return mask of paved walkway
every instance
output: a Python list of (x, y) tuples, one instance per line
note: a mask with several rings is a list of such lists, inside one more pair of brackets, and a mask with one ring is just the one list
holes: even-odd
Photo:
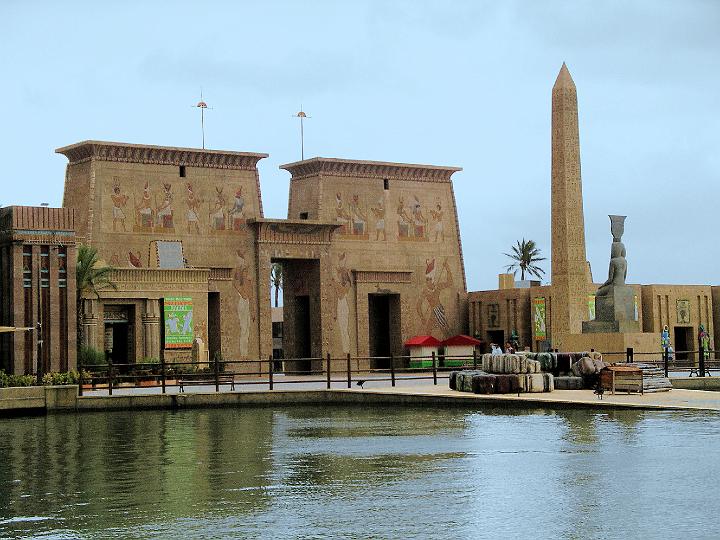
[[(351, 389), (347, 388), (347, 379), (334, 378), (330, 389), (345, 392), (425, 397), (446, 400), (475, 400), (479, 402), (524, 402), (530, 405), (549, 404), (573, 406), (613, 407), (702, 410), (720, 411), (720, 392), (676, 389), (666, 392), (641, 394), (606, 393), (601, 401), (591, 390), (559, 390), (549, 393), (539, 393), (492, 395), (480, 395), (450, 390), (446, 375), (438, 375), (438, 384), (434, 386), (431, 374), (424, 374), (430, 379), (416, 379), (398, 375), (395, 388), (385, 377), (370, 375), (365, 378), (354, 378)], [(275, 377), (274, 391), (292, 391), (325, 390), (327, 385), (325, 378), (321, 376), (287, 377), (280, 375)], [(258, 379), (240, 379), (240, 383), (259, 383), (255, 384), (240, 384), (236, 382), (235, 392), (270, 392), (268, 382)], [(160, 387), (142, 388), (121, 388), (114, 388), (113, 395), (149, 395), (162, 393)], [(185, 393), (215, 393), (214, 385), (188, 387)], [(85, 390), (84, 396), (108, 396), (107, 389), (93, 391)], [(167, 394), (179, 394), (179, 388), (175, 386), (167, 386)], [(219, 387), (222, 393), (231, 392), (230, 386), (226, 384)], [(357, 383), (358, 379), (365, 381), (361, 388)]]

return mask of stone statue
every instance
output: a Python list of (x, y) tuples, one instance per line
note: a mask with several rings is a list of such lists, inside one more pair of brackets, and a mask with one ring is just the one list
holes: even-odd
[(625, 245), (621, 242), (624, 229), (625, 216), (610, 215), (611, 231), (613, 238), (609, 268), (608, 279), (598, 289), (595, 296), (595, 320), (582, 322), (582, 333), (621, 332), (625, 333), (639, 332), (639, 324), (635, 317), (635, 293), (632, 287), (626, 284), (627, 268)]
[(612, 242), (608, 279), (596, 292), (596, 297), (607, 296), (613, 287), (620, 286), (624, 286), (627, 274), (627, 262), (625, 258), (626, 252), (624, 244), (618, 241)]

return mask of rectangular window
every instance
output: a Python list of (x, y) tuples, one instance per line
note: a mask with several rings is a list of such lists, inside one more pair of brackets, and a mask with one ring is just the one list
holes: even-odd
[(67, 248), (64, 246), (60, 246), (58, 249), (58, 286), (61, 288), (65, 288), (67, 285)]
[(23, 246), (23, 287), (28, 288), (32, 288), (32, 247), (28, 245)]
[(309, 213), (307, 212), (300, 212), (300, 219), (303, 220), (307, 220), (309, 215)]
[(389, 179), (385, 179), (383, 180), (384, 184), (384, 190), (389, 190)]
[(40, 284), (41, 288), (45, 288), (49, 287), (49, 267), (50, 263), (49, 256), (49, 246), (41, 246), (40, 261)]
[(180, 165), (179, 168), (179, 176), (183, 178), (186, 177), (186, 168), (184, 165)]

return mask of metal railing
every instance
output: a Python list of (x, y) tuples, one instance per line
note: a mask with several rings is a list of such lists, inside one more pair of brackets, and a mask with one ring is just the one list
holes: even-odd
[[(398, 380), (432, 380), (436, 386), (439, 379), (448, 379), (448, 371), (469, 368), (477, 369), (479, 357), (477, 353), (470, 355), (389, 356), (375, 357), (354, 357), (349, 354), (341, 357), (334, 357), (328, 352), (324, 357), (306, 358), (276, 359), (271, 356), (264, 360), (257, 359), (241, 360), (215, 360), (208, 362), (167, 362), (162, 358), (159, 363), (114, 363), (110, 361), (103, 365), (85, 366), (78, 362), (78, 370), (80, 374), (79, 395), (88, 386), (95, 390), (107, 390), (110, 396), (118, 387), (137, 386), (160, 388), (162, 393), (166, 393), (168, 388), (179, 387), (181, 391), (188, 385), (214, 386), (217, 393), (223, 385), (268, 385), (270, 392), (280, 385), (324, 383), (326, 389), (331, 389), (333, 384), (342, 384), (350, 389), (354, 381), (361, 386), (367, 381), (378, 382), (390, 382), (391, 387), (395, 387)], [(280, 371), (274, 369), (276, 362), (283, 362), (286, 368)]]

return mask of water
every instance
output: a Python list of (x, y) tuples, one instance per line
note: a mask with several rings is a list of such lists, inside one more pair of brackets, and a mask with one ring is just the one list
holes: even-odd
[(0, 420), (0, 537), (95, 538), (491, 538), (719, 538), (720, 415), (697, 413), (553, 411), (510, 412), (499, 409), (481, 412), (440, 409), (379, 409), (335, 407), (276, 408), (94, 413)]

